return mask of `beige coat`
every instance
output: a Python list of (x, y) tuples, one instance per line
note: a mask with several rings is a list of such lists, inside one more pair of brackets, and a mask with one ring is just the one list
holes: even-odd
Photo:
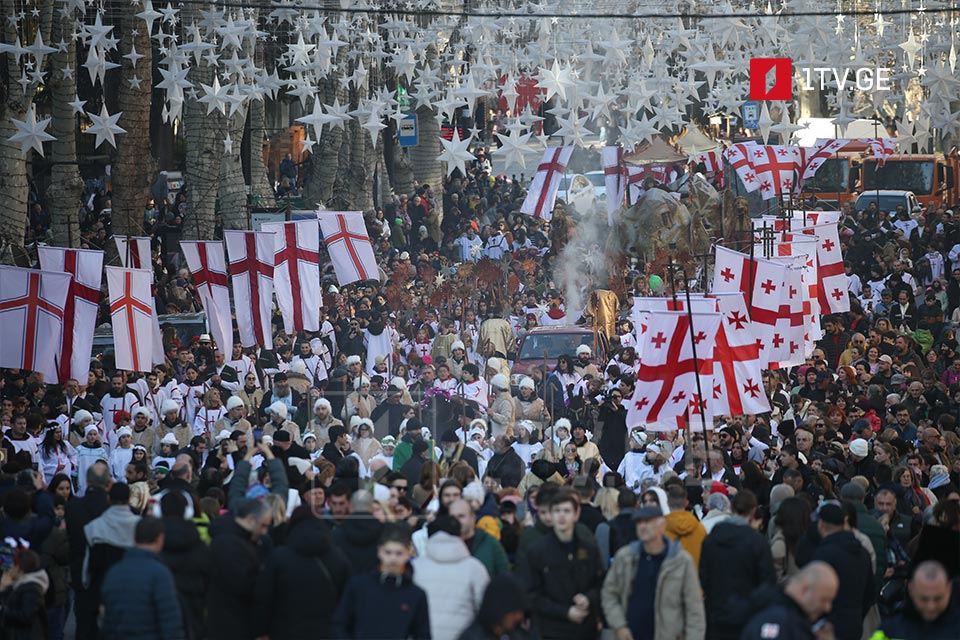
[(299, 425), (289, 420), (285, 420), (279, 428), (277, 426), (271, 419), (263, 428), (263, 434), (273, 437), (277, 430), (283, 430), (290, 433), (293, 441), (302, 446), (302, 439)]
[(328, 432), (330, 427), (337, 425), (343, 426), (343, 422), (331, 416), (326, 422), (321, 423), (315, 415), (307, 424), (304, 435), (309, 432), (314, 434), (317, 439), (318, 448), (322, 448), (329, 440)]
[(366, 397), (362, 397), (358, 391), (354, 391), (347, 396), (345, 404), (345, 422), (349, 423), (350, 418), (354, 415), (364, 418), (369, 418), (376, 407), (376, 401), (374, 397), (368, 394)]
[(550, 418), (546, 411), (543, 400), (534, 396), (532, 401), (523, 401), (519, 397), (514, 398), (515, 406), (515, 415), (516, 421), (525, 420), (531, 421), (537, 429), (541, 437), (545, 427), (548, 423)]
[(486, 354), (494, 352), (499, 352), (505, 356), (513, 350), (514, 340), (512, 329), (510, 324), (507, 320), (496, 318), (486, 319), (481, 325), (479, 332), (479, 343), (477, 346), (477, 351), (482, 354)]
[(494, 437), (498, 437), (502, 435), (513, 436), (515, 421), (515, 407), (513, 398), (509, 391), (502, 391), (497, 394), (496, 398), (491, 405), (488, 411), (491, 432)]
[[(663, 561), (657, 580), (654, 605), (655, 611), (655, 640), (704, 640), (706, 628), (705, 613), (697, 570), (691, 557), (677, 542), (667, 540), (667, 558)], [(640, 555), (640, 542), (635, 542), (619, 549), (604, 581), (601, 593), (602, 606), (608, 625), (614, 630), (627, 626), (627, 609)]]

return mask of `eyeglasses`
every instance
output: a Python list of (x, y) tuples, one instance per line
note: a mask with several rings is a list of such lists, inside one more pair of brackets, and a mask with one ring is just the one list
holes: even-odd
[(406, 492), (408, 488), (407, 485), (391, 485), (391, 489), (395, 489), (398, 491)]

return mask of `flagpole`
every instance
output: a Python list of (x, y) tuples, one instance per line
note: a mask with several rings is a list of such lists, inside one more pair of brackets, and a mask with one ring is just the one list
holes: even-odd
[[(676, 310), (677, 302), (677, 296), (675, 282), (675, 273), (677, 266), (672, 256), (667, 266), (668, 271), (674, 308)], [(690, 444), (684, 446), (692, 446), (692, 441), (689, 408), (685, 409), (685, 419), (684, 421), (686, 433), (686, 438), (685, 442)], [(687, 305), (688, 315), (690, 312), (689, 290), (687, 293)], [(696, 355), (694, 349), (694, 367), (696, 372), (697, 366)], [(699, 376), (697, 376), (697, 383), (699, 389)], [(691, 336), (692, 334), (692, 323), (691, 325)]]
[[(699, 366), (693, 322), (693, 317), (690, 293), (685, 268), (681, 266), (681, 271), (684, 281), (684, 287), (688, 320), (697, 393), (706, 453), (709, 459), (710, 446), (709, 439), (707, 435), (707, 424), (705, 410), (706, 403), (703, 396), (700, 375)], [(690, 428), (690, 422), (688, 417), (688, 431)]]

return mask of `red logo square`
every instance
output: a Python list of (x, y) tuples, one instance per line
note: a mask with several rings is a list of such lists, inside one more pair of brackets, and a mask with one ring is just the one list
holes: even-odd
[[(750, 85), (749, 90), (751, 100), (771, 100), (780, 101), (792, 99), (792, 61), (788, 58), (751, 58), (749, 72)], [(767, 77), (772, 69), (774, 74), (774, 85), (767, 90)]]

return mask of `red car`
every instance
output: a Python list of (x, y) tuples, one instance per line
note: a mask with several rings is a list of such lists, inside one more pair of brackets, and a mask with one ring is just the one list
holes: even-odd
[(545, 363), (551, 372), (555, 367), (559, 356), (566, 355), (576, 358), (576, 351), (579, 346), (586, 345), (592, 349), (594, 362), (600, 370), (606, 365), (606, 351), (602, 334), (595, 334), (592, 328), (581, 325), (558, 326), (536, 327), (526, 333), (521, 339), (517, 351), (518, 355), (511, 370), (511, 385), (516, 388), (522, 376), (529, 375), (534, 367)]

